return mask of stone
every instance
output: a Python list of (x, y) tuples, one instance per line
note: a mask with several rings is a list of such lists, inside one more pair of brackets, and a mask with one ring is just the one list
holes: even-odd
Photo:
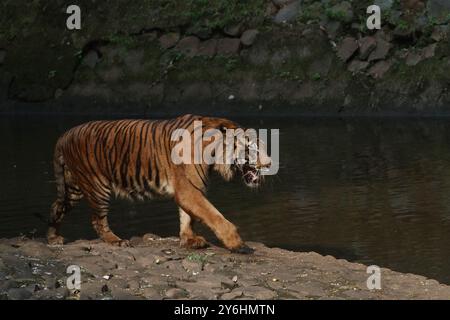
[(176, 46), (176, 49), (185, 55), (189, 57), (193, 57), (194, 56), (198, 53), (198, 49), (200, 44), (200, 40), (197, 37), (193, 36), (189, 36), (180, 40)]
[(180, 38), (180, 34), (175, 32), (171, 32), (163, 35), (159, 38), (159, 43), (162, 49), (168, 49), (174, 47), (178, 42)]
[(94, 69), (100, 59), (98, 53), (94, 50), (90, 50), (83, 58), (82, 64), (92, 69)]
[(179, 299), (188, 297), (188, 293), (186, 291), (179, 288), (170, 288), (165, 292), (165, 296), (170, 299)]
[(184, 269), (188, 272), (194, 274), (198, 274), (201, 270), (202, 272), (202, 267), (201, 263), (194, 261), (192, 261), (187, 258), (186, 258), (182, 261), (182, 265)]
[(330, 8), (328, 12), (329, 17), (343, 22), (348, 23), (352, 21), (354, 16), (352, 6), (350, 2), (347, 1), (343, 1), (339, 3)]
[(361, 72), (365, 70), (369, 66), (369, 62), (365, 61), (360, 61), (362, 60), (354, 59), (356, 60), (352, 60), (348, 66), (348, 71), (352, 72), (353, 74)]
[(422, 54), (425, 60), (426, 59), (433, 58), (435, 56), (437, 44), (436, 43), (429, 45), (422, 49)]
[(112, 83), (116, 82), (120, 80), (124, 74), (123, 74), (123, 69), (117, 66), (112, 66), (114, 67), (104, 68), (100, 68), (102, 69), (98, 71), (98, 74), (102, 80), (108, 83)]
[(360, 54), (359, 52), (359, 58), (362, 60), (366, 60), (372, 52), (376, 47), (377, 46), (377, 42), (375, 38), (370, 36), (368, 36), (362, 38), (358, 40)]
[(28, 290), (24, 288), (11, 288), (10, 290), (9, 288), (7, 295), (9, 300), (24, 300), (29, 299), (32, 295), (32, 293)]
[(416, 65), (423, 60), (423, 57), (421, 52), (417, 52), (411, 51), (412, 52), (408, 52), (406, 59), (406, 65), (410, 66), (414, 66)]
[(212, 34), (212, 30), (210, 28), (206, 27), (192, 27), (187, 30), (186, 31), (186, 35), (193, 35), (203, 40), (209, 39), (210, 38)]
[(241, 45), (240, 39), (234, 38), (221, 38), (223, 39), (218, 39), (217, 46), (217, 54), (220, 55), (225, 56), (229, 56), (238, 55), (240, 48), (240, 43)]
[(380, 38), (377, 39), (377, 44), (375, 49), (369, 56), (368, 61), (370, 62), (380, 60), (384, 60), (387, 56), (388, 55), (391, 48), (391, 43), (388, 42)]
[(295, 1), (281, 8), (278, 12), (273, 19), (275, 23), (285, 23), (290, 22), (296, 19), (299, 13), (300, 9), (300, 1)]
[(438, 23), (446, 23), (450, 13), (450, 1), (446, 0), (428, 0), (427, 5), (427, 9), (428, 15)]
[(403, 38), (411, 38), (413, 35), (414, 29), (410, 26), (401, 25), (397, 25), (393, 32), (394, 37), (402, 39)]
[(215, 39), (210, 39), (200, 43), (198, 53), (197, 52), (198, 55), (212, 57), (216, 55), (217, 51), (217, 40)]
[(38, 257), (44, 258), (52, 256), (53, 254), (52, 250), (44, 243), (42, 242), (31, 241), (27, 241), (22, 244), (21, 249), (22, 253), (29, 256), (40, 256)]
[(380, 29), (375, 33), (375, 37), (377, 41), (380, 39), (388, 42), (392, 41), (392, 34), (391, 34), (390, 30)]
[(274, 3), (270, 2), (269, 1), (266, 7), (265, 13), (265, 17), (270, 17), (274, 15), (275, 15), (278, 10), (277, 6)]
[(373, 77), (374, 79), (378, 79), (382, 78), (385, 74), (390, 68), (391, 66), (391, 62), (385, 61), (379, 61), (369, 69), (369, 75)]
[(136, 74), (140, 72), (141, 72), (144, 58), (144, 51), (140, 49), (138, 50), (129, 50), (124, 58), (124, 62), (126, 66), (132, 73)]
[(352, 37), (346, 37), (341, 43), (338, 48), (337, 53), (337, 55), (342, 61), (347, 62), (355, 53), (358, 49), (359, 48), (358, 43), (356, 39)]
[(236, 289), (231, 292), (228, 293), (224, 293), (220, 298), (222, 300), (231, 300), (242, 297), (243, 295), (243, 290), (241, 289)]
[(392, 8), (394, 1), (395, 0), (374, 0), (373, 3), (374, 5), (378, 5), (382, 11), (386, 10), (390, 10)]
[(424, 48), (419, 51), (409, 51), (406, 57), (406, 65), (410, 66), (414, 66), (426, 59), (432, 58), (435, 56), (437, 44), (435, 43)]
[(256, 39), (259, 32), (258, 30), (254, 29), (250, 29), (248, 30), (247, 30), (242, 34), (240, 39), (241, 43), (245, 46), (249, 46), (253, 45), (253, 44)]
[(243, 289), (244, 295), (247, 296), (252, 297), (258, 300), (271, 300), (277, 297), (277, 293), (273, 291), (263, 287), (255, 286), (250, 286)]
[(333, 20), (331, 20), (327, 22), (325, 26), (327, 34), (330, 39), (335, 39), (342, 29), (342, 23), (339, 21)]
[(239, 36), (242, 32), (243, 25), (241, 24), (243, 23), (238, 23), (238, 24), (227, 26), (224, 28), (224, 32), (225, 34), (230, 36), (235, 37)]
[(431, 35), (431, 39), (437, 42), (442, 41), (447, 41), (449, 38), (450, 30), (449, 25), (438, 25), (440, 26), (435, 26), (435, 27)]
[(141, 37), (147, 41), (153, 41), (157, 39), (158, 39), (158, 35), (157, 31), (153, 31), (149, 32), (145, 32), (141, 34)]
[(147, 299), (151, 299), (155, 300), (157, 299), (161, 299), (161, 295), (159, 293), (157, 289), (151, 287), (147, 287), (142, 290), (142, 296), (146, 298)]

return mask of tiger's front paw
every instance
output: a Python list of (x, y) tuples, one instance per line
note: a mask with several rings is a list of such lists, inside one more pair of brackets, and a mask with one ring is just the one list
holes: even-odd
[(129, 240), (125, 240), (121, 239), (119, 240), (110, 242), (110, 244), (115, 246), (122, 247), (129, 247), (131, 246)]
[(62, 236), (56, 235), (52, 235), (54, 236), (49, 236), (47, 237), (47, 241), (49, 245), (63, 245), (64, 242), (64, 238)]
[(180, 246), (192, 249), (199, 249), (208, 247), (209, 245), (203, 236), (194, 236), (192, 237), (186, 238), (182, 238), (180, 241)]

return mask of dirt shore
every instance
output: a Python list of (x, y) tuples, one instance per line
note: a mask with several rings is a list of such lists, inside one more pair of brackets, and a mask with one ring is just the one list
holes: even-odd
[[(248, 243), (257, 251), (252, 255), (232, 254), (222, 248), (213, 246), (204, 250), (191, 250), (180, 248), (178, 238), (163, 238), (149, 234), (131, 239), (132, 247), (124, 248), (113, 247), (99, 241), (80, 240), (61, 246), (47, 246), (43, 240), (33, 240), (18, 238), (0, 240), (0, 299), (450, 299), (450, 287), (418, 275), (404, 274), (381, 268), (381, 290), (368, 290), (367, 285), (367, 266), (313, 253), (293, 252), (275, 248), (269, 248), (259, 243)], [(66, 283), (68, 275), (66, 271), (71, 264), (81, 267), (81, 290), (68, 290)]]

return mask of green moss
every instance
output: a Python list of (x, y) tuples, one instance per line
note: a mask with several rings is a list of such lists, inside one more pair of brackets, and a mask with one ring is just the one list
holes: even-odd
[(134, 47), (136, 43), (135, 39), (131, 36), (130, 35), (118, 34), (111, 34), (105, 39), (113, 44), (118, 45), (125, 48), (130, 48)]
[(339, 21), (344, 22), (346, 21), (346, 17), (345, 12), (341, 11), (342, 10), (337, 10), (327, 9), (326, 12), (326, 14), (330, 19)]
[(324, 8), (321, 2), (315, 2), (311, 4), (311, 5), (303, 7), (300, 14), (298, 18), (298, 22), (305, 23), (309, 21), (318, 21), (321, 19), (324, 12)]
[(190, 261), (197, 262), (203, 265), (207, 262), (208, 258), (208, 256), (206, 255), (196, 253), (192, 253), (188, 255), (187, 258)]
[(264, 13), (266, 1), (262, 0), (247, 1), (233, 0), (159, 0), (154, 2), (159, 2), (163, 9), (161, 13), (169, 19), (178, 19), (182, 18), (183, 21), (187, 21), (189, 25), (195, 28), (205, 28), (214, 30), (220, 28), (240, 22), (247, 22), (258, 17), (262, 17)]
[(317, 81), (321, 80), (321, 75), (318, 73), (314, 73), (312, 76), (312, 80)]
[(408, 30), (410, 27), (410, 25), (408, 21), (404, 20), (399, 20), (399, 22), (397, 24), (397, 28), (399, 28), (401, 30)]

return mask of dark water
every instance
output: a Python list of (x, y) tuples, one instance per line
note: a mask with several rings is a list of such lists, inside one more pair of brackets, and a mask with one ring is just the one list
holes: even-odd
[[(209, 193), (209, 198), (229, 219), (237, 224), (244, 239), (263, 242), (268, 245), (297, 250), (311, 250), (369, 264), (375, 264), (399, 271), (421, 274), (450, 284), (450, 120), (374, 119), (353, 119), (349, 120), (304, 118), (300, 119), (261, 120), (241, 119), (241, 123), (249, 126), (280, 129), (280, 154), (281, 168), (278, 175), (268, 179), (267, 184), (257, 192), (247, 189), (238, 181), (227, 184), (215, 178)], [(46, 227), (44, 222), (55, 195), (51, 162), (54, 144), (59, 134), (68, 128), (88, 120), (83, 118), (33, 117), (0, 117), (0, 132), (2, 139), (0, 153), (0, 237), (10, 237), (34, 232), (37, 237), (44, 236)], [(125, 238), (150, 232), (165, 236), (176, 236), (178, 232), (178, 219), (176, 206), (170, 201), (158, 201), (133, 204), (116, 201), (110, 215), (111, 226), (115, 232)], [(96, 237), (90, 226), (88, 207), (83, 203), (69, 214), (64, 221), (63, 234), (70, 240)]]

